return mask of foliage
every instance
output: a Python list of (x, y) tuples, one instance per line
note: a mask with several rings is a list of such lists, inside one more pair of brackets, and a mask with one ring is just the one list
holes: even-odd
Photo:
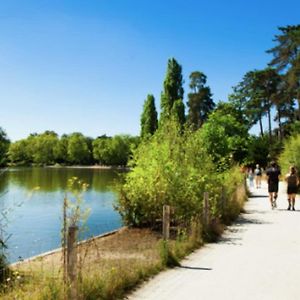
[(22, 165), (31, 162), (32, 162), (32, 158), (27, 149), (28, 145), (28, 140), (23, 139), (21, 140), (20, 140), (10, 144), (8, 152), (9, 161), (15, 163), (13, 164)]
[(68, 226), (79, 226), (79, 224), (84, 225), (90, 212), (90, 209), (84, 207), (84, 203), (83, 194), (87, 191), (88, 185), (76, 177), (73, 177), (68, 180), (66, 199), (67, 199), (67, 215), (66, 217)]
[(88, 141), (86, 137), (85, 137), (80, 133), (74, 133), (69, 136), (68, 141), (68, 148), (67, 153), (68, 161), (72, 163), (73, 164), (87, 164), (91, 163), (92, 154), (89, 148)]
[(164, 89), (161, 95), (161, 111), (160, 122), (162, 123), (167, 120), (173, 115), (178, 120), (182, 126), (185, 120), (184, 113), (183, 95), (184, 93), (183, 87), (182, 68), (174, 58), (168, 60), (166, 76), (164, 82)]
[(249, 139), (248, 148), (247, 161), (246, 159), (245, 164), (249, 165), (253, 165), (258, 164), (263, 167), (266, 167), (268, 163), (270, 155), (269, 156), (270, 150), (270, 145), (269, 140), (267, 136), (251, 136)]
[(300, 76), (300, 25), (293, 26), (279, 27), (281, 34), (275, 36), (275, 40), (274, 40), (277, 44), (276, 46), (266, 52), (273, 54), (273, 58), (269, 65), (276, 67), (279, 72), (283, 73), (287, 83), (287, 87), (286, 91), (292, 94), (298, 101), (298, 121), (300, 117), (300, 84), (299, 80)]
[(213, 161), (219, 169), (227, 169), (233, 161), (241, 163), (246, 158), (248, 137), (247, 128), (236, 120), (233, 116), (223, 113), (223, 111), (218, 109), (210, 115), (207, 121), (200, 130), (200, 133), (203, 143), (202, 147), (204, 147), (211, 157)]
[[(206, 182), (204, 171), (196, 172), (195, 167), (192, 163), (192, 157), (186, 153), (195, 150), (190, 144), (195, 143), (193, 139), (188, 140), (186, 136), (180, 134), (180, 129), (178, 123), (173, 121), (169, 121), (162, 127), (158, 129), (152, 138), (147, 141), (143, 141), (134, 153), (134, 158), (131, 164), (134, 165), (134, 169), (127, 176), (126, 182), (122, 189), (119, 206), (119, 210), (127, 224), (141, 225), (145, 223), (154, 225), (156, 219), (160, 217), (163, 204), (173, 205), (177, 207), (176, 212), (177, 218), (187, 217), (196, 212), (194, 210), (195, 202), (198, 202), (196, 195), (201, 191), (201, 186), (204, 186)], [(202, 151), (200, 143), (198, 142), (199, 149), (197, 149), (198, 156), (193, 159), (198, 159), (202, 158), (203, 165), (210, 164), (206, 155)], [(187, 152), (182, 150), (187, 147)]]
[[(6, 226), (8, 221), (7, 222), (6, 213), (7, 213), (5, 210), (1, 209), (0, 216), (0, 288), (9, 273), (9, 269), (7, 259), (7, 252), (6, 254), (7, 248), (7, 240), (9, 237), (5, 229)], [(1, 178), (2, 172), (0, 172), (0, 180), (2, 180)], [(0, 200), (1, 198), (1, 193), (0, 195)]]
[(193, 129), (197, 129), (201, 127), (208, 117), (209, 113), (214, 109), (215, 105), (213, 101), (211, 92), (209, 87), (205, 86), (206, 82), (206, 75), (201, 72), (196, 71), (191, 73), (189, 77), (190, 79), (190, 87), (192, 92), (188, 94), (188, 102), (187, 104), (189, 108), (188, 117), (188, 123)]
[(0, 166), (4, 166), (7, 161), (7, 153), (9, 146), (10, 142), (4, 130), (0, 127)]
[(147, 98), (144, 103), (143, 112), (141, 118), (141, 137), (144, 138), (154, 134), (158, 126), (157, 112), (155, 106), (155, 100), (153, 95), (148, 95)]
[[(155, 226), (157, 219), (160, 219), (163, 205), (169, 205), (175, 208), (174, 216), (174, 220), (179, 223), (187, 220), (191, 220), (194, 216), (198, 216), (202, 213), (204, 191), (210, 191), (212, 207), (211, 208), (213, 216), (218, 214), (217, 203), (217, 199), (220, 194), (220, 188), (222, 185), (222, 178), (213, 163), (211, 154), (216, 146), (212, 140), (207, 143), (207, 135), (202, 132), (208, 132), (204, 128), (194, 132), (188, 131), (182, 132), (178, 123), (174, 121), (170, 120), (154, 134), (152, 138), (146, 141), (143, 141), (134, 153), (134, 157), (131, 163), (134, 167), (132, 171), (126, 176), (126, 180), (124, 185), (121, 189), (118, 209), (122, 216), (125, 223), (130, 225), (139, 226)], [(233, 138), (224, 139), (224, 130), (223, 125), (218, 125), (217, 132), (213, 131), (210, 132), (217, 135), (217, 143), (221, 142), (220, 151), (224, 148), (232, 150), (235, 144)], [(215, 124), (211, 124), (210, 130)]]
[(96, 162), (107, 165), (126, 165), (132, 151), (137, 145), (139, 141), (137, 137), (133, 137), (126, 135), (117, 135), (111, 138), (104, 136), (100, 137), (95, 140), (91, 138), (87, 137), (80, 133), (73, 133), (69, 135), (62, 135), (60, 139), (54, 131), (46, 131), (41, 134), (32, 134), (27, 138), (11, 143), (8, 149), (8, 158), (11, 164), (16, 165), (26, 165), (30, 164), (41, 165), (53, 165), (57, 163), (70, 165), (83, 165), (92, 164)]
[(100, 137), (93, 141), (93, 156), (95, 160), (101, 164), (106, 165), (122, 166), (126, 166), (133, 149), (138, 145), (138, 139), (127, 135), (117, 135), (112, 138)]
[(298, 172), (300, 169), (300, 134), (299, 134), (289, 138), (289, 139), (285, 141), (284, 145), (284, 149), (279, 158), (279, 163), (284, 172), (288, 171), (290, 166), (293, 165), (297, 168)]

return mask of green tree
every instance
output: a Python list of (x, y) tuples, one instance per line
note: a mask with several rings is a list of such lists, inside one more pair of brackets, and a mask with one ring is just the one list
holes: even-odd
[(169, 119), (173, 116), (183, 125), (185, 120), (184, 111), (183, 96), (184, 92), (183, 87), (182, 68), (174, 58), (168, 59), (168, 64), (167, 68), (166, 77), (164, 81), (164, 89), (161, 95), (161, 111), (160, 122), (164, 123), (164, 121)]
[(93, 142), (93, 156), (96, 161), (101, 164), (106, 165), (122, 166), (126, 166), (129, 159), (132, 154), (133, 149), (137, 147), (138, 142), (137, 138), (126, 135), (117, 135), (113, 137), (105, 137), (107, 136), (97, 138)]
[[(242, 81), (239, 85), (239, 91), (241, 97), (246, 99), (246, 108), (247, 114), (251, 120), (249, 124), (253, 125), (259, 122), (261, 134), (261, 137), (263, 134), (263, 129), (262, 122), (263, 116), (267, 115), (268, 120), (269, 134), (269, 139), (272, 140), (271, 110), (273, 103), (274, 96), (277, 92), (278, 86), (280, 81), (280, 77), (275, 70), (270, 68), (267, 68), (263, 70), (256, 70), (248, 72), (244, 76)], [(238, 94), (234, 95), (238, 97)]]
[(59, 140), (59, 142), (57, 145), (54, 150), (55, 160), (58, 163), (63, 164), (67, 164), (68, 162), (68, 144), (69, 136), (65, 134), (63, 134)]
[(109, 165), (110, 161), (109, 143), (111, 139), (111, 137), (107, 137), (106, 135), (96, 138), (93, 142), (93, 156), (94, 160), (103, 165)]
[(247, 158), (245, 162), (245, 163), (249, 165), (253, 165), (258, 164), (263, 167), (266, 167), (270, 158), (270, 145), (268, 137), (266, 135), (264, 136), (250, 136), (247, 150), (248, 148)]
[(276, 92), (272, 94), (271, 99), (272, 103), (276, 106), (276, 114), (274, 120), (278, 122), (278, 131), (277, 129), (279, 140), (282, 141), (286, 133), (288, 134), (290, 124), (294, 122), (295, 110), (295, 102), (292, 95), (289, 91), (287, 82), (285, 76), (279, 75), (279, 81)]
[(225, 114), (220, 110), (213, 111), (200, 130), (200, 133), (202, 138), (203, 146), (211, 156), (213, 161), (217, 166), (218, 169), (222, 170), (226, 169), (234, 162), (240, 163), (244, 161), (247, 155), (248, 132), (247, 127), (240, 123), (233, 116)]
[(188, 115), (188, 123), (193, 129), (197, 129), (201, 127), (208, 117), (209, 113), (214, 109), (215, 105), (213, 101), (211, 92), (209, 87), (205, 86), (207, 78), (206, 75), (201, 72), (196, 71), (191, 73), (189, 77), (190, 79), (190, 87), (192, 92), (188, 94), (188, 102), (187, 104), (189, 108)]
[(33, 141), (28, 146), (32, 148), (33, 158), (33, 162), (37, 164), (44, 165), (50, 165), (55, 163), (55, 148), (57, 148), (59, 141), (58, 136), (55, 132), (51, 131), (45, 131), (45, 132), (34, 137), (31, 141)]
[(290, 138), (285, 140), (284, 147), (284, 149), (280, 155), (279, 160), (280, 165), (285, 173), (286, 172), (287, 172), (290, 166), (292, 165), (296, 166), (297, 170), (300, 170), (300, 134), (296, 135), (295, 135)]
[(278, 71), (283, 73), (286, 77), (289, 87), (290, 92), (294, 95), (298, 102), (298, 110), (297, 114), (299, 120), (300, 116), (300, 25), (293, 26), (279, 27), (281, 34), (275, 36), (274, 40), (277, 44), (276, 46), (266, 52), (273, 54), (273, 59), (270, 63), (271, 66), (275, 66)]
[(147, 98), (144, 103), (142, 116), (141, 117), (141, 136), (142, 138), (153, 135), (154, 133), (157, 129), (158, 125), (157, 113), (155, 105), (155, 100), (153, 95), (148, 95)]
[(28, 149), (27, 151), (28, 145), (28, 141), (27, 139), (24, 139), (20, 140), (10, 144), (10, 146), (8, 152), (9, 161), (14, 164), (19, 165), (24, 165), (28, 164), (31, 160), (31, 156), (28, 156)]
[(7, 136), (5, 131), (0, 127), (0, 166), (3, 166), (7, 161), (7, 152), (9, 147), (10, 141)]
[(91, 162), (91, 152), (90, 152), (87, 138), (82, 134), (80, 133), (73, 133), (69, 136), (68, 141), (68, 149), (67, 153), (68, 157), (68, 161), (72, 163), (73, 164), (87, 164)]

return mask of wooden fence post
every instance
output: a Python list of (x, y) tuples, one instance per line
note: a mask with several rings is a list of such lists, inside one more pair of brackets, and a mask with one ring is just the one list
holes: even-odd
[(208, 192), (204, 192), (204, 200), (203, 204), (204, 202), (203, 209), (203, 216), (204, 226), (207, 227), (209, 223), (209, 194)]
[(163, 208), (163, 238), (164, 240), (168, 240), (170, 235), (170, 206), (166, 205), (164, 205)]
[(68, 229), (67, 250), (67, 270), (69, 282), (69, 299), (76, 300), (78, 299), (77, 294), (77, 237), (78, 227), (76, 226), (70, 226)]

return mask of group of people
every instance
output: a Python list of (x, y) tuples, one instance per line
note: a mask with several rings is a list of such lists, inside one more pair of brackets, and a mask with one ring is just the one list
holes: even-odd
[[(277, 202), (279, 183), (279, 178), (281, 174), (280, 168), (278, 166), (275, 162), (271, 162), (270, 167), (266, 169), (265, 173), (267, 177), (268, 188), (269, 198), (271, 205), (272, 209), (277, 208)], [(298, 190), (299, 180), (298, 175), (294, 166), (290, 166), (289, 173), (285, 175), (285, 180), (287, 184), (287, 194), (288, 206), (287, 210), (295, 210), (295, 203), (296, 195)], [(263, 171), (257, 163), (254, 173), (251, 167), (248, 172), (248, 176), (250, 185), (250, 187), (253, 187), (253, 181), (255, 177), (255, 182), (256, 188), (261, 188), (261, 183), (262, 173)]]

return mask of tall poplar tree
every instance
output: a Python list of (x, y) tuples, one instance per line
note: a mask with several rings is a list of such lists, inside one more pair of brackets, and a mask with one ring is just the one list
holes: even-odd
[(164, 82), (164, 89), (161, 95), (161, 111), (160, 122), (163, 123), (167, 119), (173, 116), (183, 125), (185, 121), (184, 107), (183, 98), (184, 93), (183, 86), (182, 72), (182, 68), (174, 58), (168, 60), (166, 76)]
[(215, 105), (214, 101), (213, 101), (211, 92), (209, 87), (205, 86), (207, 78), (205, 74), (198, 71), (196, 71), (191, 73), (189, 77), (190, 79), (190, 87), (192, 92), (188, 94), (188, 102), (187, 104), (189, 108), (188, 115), (188, 122), (194, 130), (200, 128), (208, 117), (209, 113), (214, 109)]
[(156, 130), (158, 126), (157, 113), (155, 105), (155, 99), (153, 95), (149, 94), (146, 99), (144, 103), (143, 110), (141, 117), (141, 137), (144, 138), (153, 134)]

